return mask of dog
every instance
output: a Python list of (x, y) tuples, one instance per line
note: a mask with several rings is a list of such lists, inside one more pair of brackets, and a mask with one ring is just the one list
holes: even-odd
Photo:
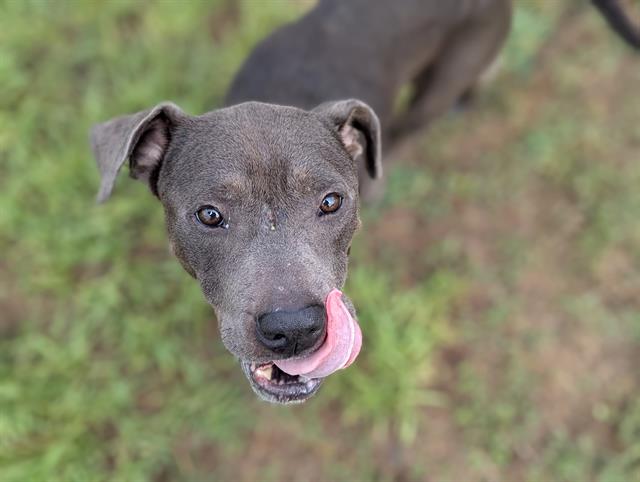
[[(359, 225), (359, 193), (366, 184), (381, 178), (381, 142), (408, 135), (450, 108), (474, 83), (499, 52), (510, 27), (511, 3), (503, 0), (322, 0), (307, 15), (275, 32), (255, 49), (230, 85), (225, 107), (194, 117), (168, 101), (134, 114), (122, 116), (94, 126), (90, 139), (102, 178), (97, 201), (105, 201), (111, 193), (120, 168), (127, 162), (131, 176), (145, 182), (163, 206), (171, 248), (185, 270), (199, 282), (206, 300), (215, 310), (224, 346), (237, 357), (252, 388), (262, 399), (276, 403), (301, 403), (316, 393), (326, 376), (353, 363), (361, 347), (362, 336), (353, 305), (340, 291), (345, 282), (351, 240)], [(393, 117), (393, 103), (401, 86), (411, 82), (414, 91), (402, 118)]]

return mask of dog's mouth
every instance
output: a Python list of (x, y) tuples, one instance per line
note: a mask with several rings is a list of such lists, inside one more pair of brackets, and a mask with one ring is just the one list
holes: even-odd
[(276, 366), (273, 362), (260, 363), (241, 361), (242, 368), (249, 381), (252, 388), (257, 395), (264, 400), (271, 402), (284, 404), (301, 403), (305, 401), (315, 394), (322, 383), (323, 378), (308, 378), (303, 375), (289, 375)]
[(255, 392), (265, 400), (278, 403), (300, 403), (315, 394), (325, 377), (352, 364), (358, 355), (362, 344), (362, 334), (358, 323), (345, 304), (340, 291), (334, 288), (326, 298), (327, 323), (326, 336), (322, 343), (315, 351), (302, 356), (265, 362), (241, 360), (243, 370)]

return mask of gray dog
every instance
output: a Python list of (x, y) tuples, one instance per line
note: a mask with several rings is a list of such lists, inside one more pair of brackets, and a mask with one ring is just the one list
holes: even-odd
[[(108, 199), (121, 166), (127, 161), (132, 176), (145, 182), (164, 207), (171, 247), (185, 269), (199, 282), (207, 300), (215, 310), (225, 345), (239, 360), (254, 391), (265, 400), (282, 403), (302, 402), (315, 393), (327, 375), (352, 363), (359, 352), (362, 339), (352, 304), (339, 290), (345, 282), (350, 241), (359, 225), (359, 191), (366, 182), (381, 177), (381, 122), (390, 127), (384, 139), (404, 136), (449, 109), (474, 83), (497, 54), (510, 28), (510, 3), (503, 0), (323, 0), (302, 19), (279, 30), (257, 47), (234, 80), (227, 98), (228, 107), (191, 117), (174, 104), (163, 103), (145, 111), (117, 118), (93, 127), (92, 145), (102, 177), (98, 200)], [(399, 89), (410, 82), (414, 92), (402, 117), (392, 118), (392, 107)]]

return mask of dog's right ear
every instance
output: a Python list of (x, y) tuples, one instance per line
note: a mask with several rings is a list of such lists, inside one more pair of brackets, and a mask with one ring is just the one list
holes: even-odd
[(129, 160), (130, 173), (132, 177), (147, 182), (152, 192), (157, 195), (157, 179), (160, 168), (170, 143), (172, 130), (177, 119), (185, 115), (177, 105), (168, 102), (159, 104), (148, 110), (115, 118), (111, 120), (94, 126), (91, 131), (91, 146), (101, 174), (101, 184), (97, 198), (97, 202), (103, 202), (110, 196), (118, 173), (125, 161)]

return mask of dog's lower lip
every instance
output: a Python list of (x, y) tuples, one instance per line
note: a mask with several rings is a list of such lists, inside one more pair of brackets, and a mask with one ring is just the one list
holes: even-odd
[(291, 376), (281, 371), (273, 362), (261, 363), (241, 361), (242, 368), (250, 383), (254, 391), (262, 398), (268, 401), (285, 404), (294, 403), (300, 403), (305, 401), (316, 393), (323, 380), (322, 378), (318, 378), (312, 379), (301, 376)]

